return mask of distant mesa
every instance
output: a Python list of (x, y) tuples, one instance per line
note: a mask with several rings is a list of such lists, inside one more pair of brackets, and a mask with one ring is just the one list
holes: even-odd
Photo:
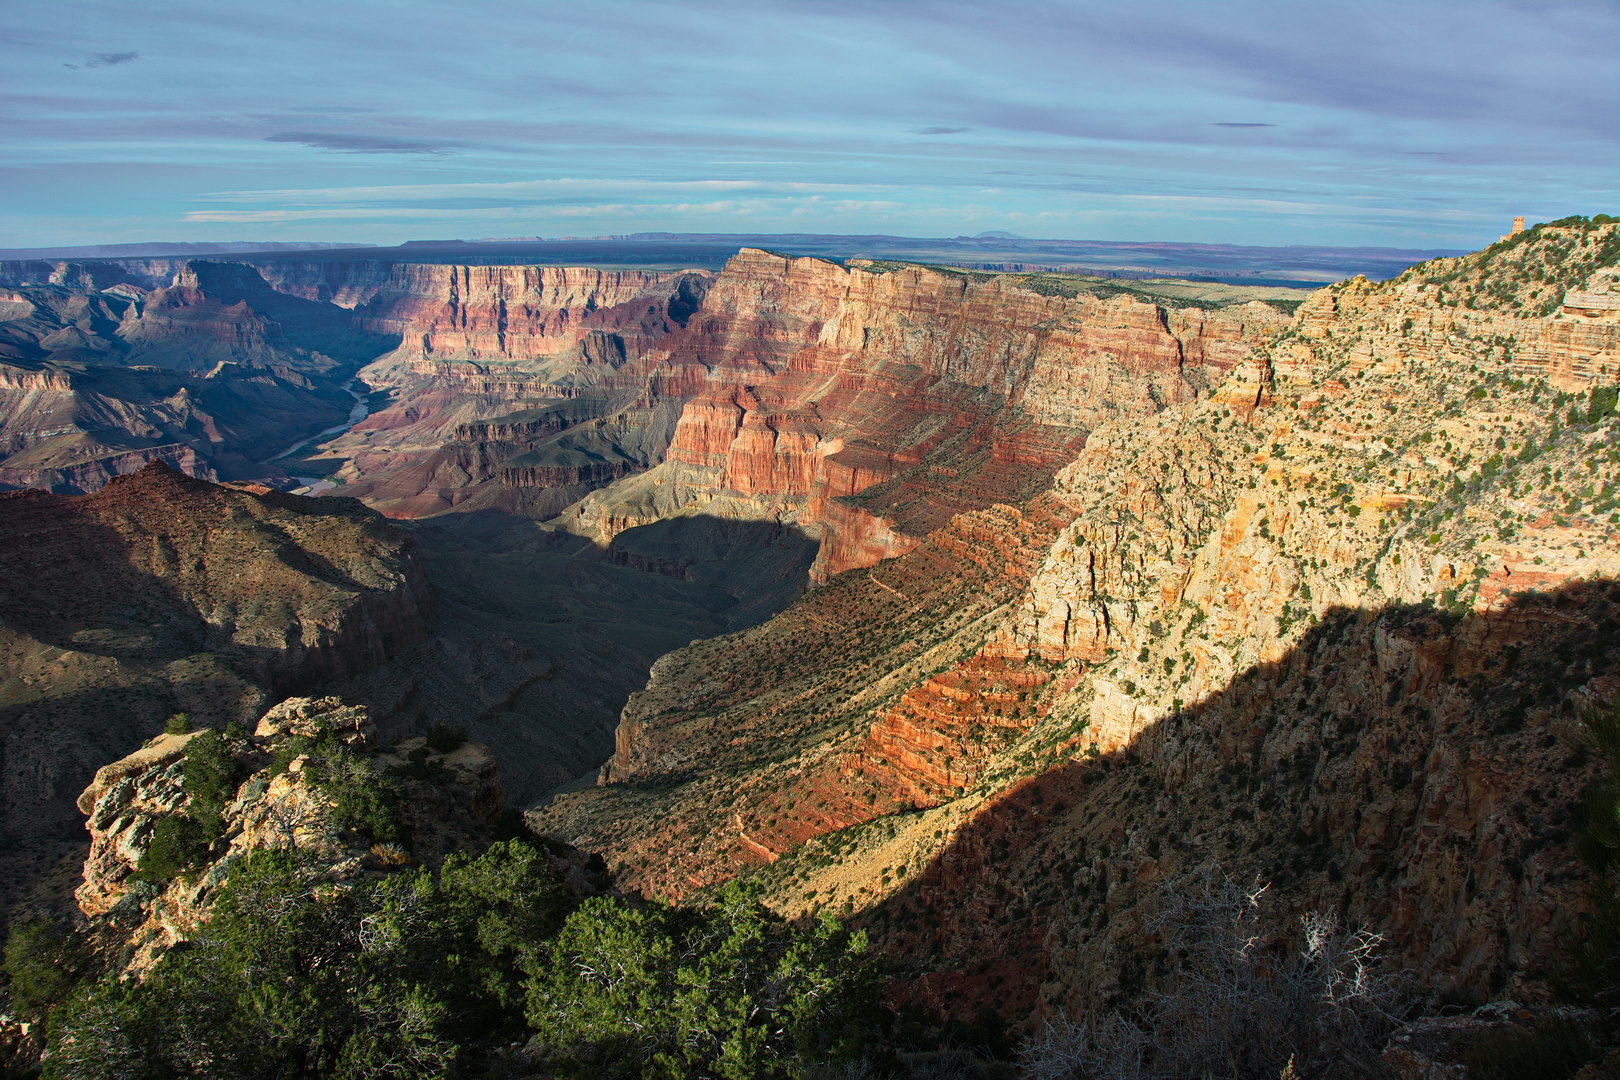
[[(460, 239), (414, 239), (393, 247), (323, 243), (142, 244), (0, 250), (0, 287), (42, 281), (55, 270), (44, 262), (64, 259), (125, 260), (212, 255), (255, 264), (276, 280), (292, 275), (333, 281), (364, 273), (352, 263), (397, 260), (410, 263), (626, 267), (719, 270), (743, 246), (840, 261), (853, 257), (943, 265), (990, 272), (1072, 272), (1130, 277), (1205, 277), (1248, 284), (1312, 287), (1360, 275), (1383, 281), (1426, 259), (1464, 254), (1461, 250), (1255, 246), (1027, 238), (1006, 230), (987, 230), (977, 235), (929, 238), (865, 234), (855, 235), (649, 232), (618, 235)], [(312, 265), (283, 269), (272, 266), (277, 255)], [(345, 269), (315, 269), (314, 263), (352, 264)], [(146, 275), (151, 267), (125, 267), (130, 275)]]
[(372, 248), (377, 245), (354, 242), (295, 242), (243, 241), (196, 243), (152, 241), (146, 242), (34, 248), (0, 249), (0, 260), (105, 259), (172, 257), (189, 257), (205, 255), (241, 255), (264, 252), (297, 252)]
[(473, 242), (457, 239), (445, 239), (441, 240), (415, 240), (407, 241), (398, 246), (402, 249), (425, 248), (437, 248), (466, 246)]

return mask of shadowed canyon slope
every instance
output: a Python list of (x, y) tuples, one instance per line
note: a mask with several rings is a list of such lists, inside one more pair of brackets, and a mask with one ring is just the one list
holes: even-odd
[(11, 904), (66, 850), (80, 846), (82, 818), (72, 800), (98, 766), (135, 749), (177, 710), (210, 727), (255, 719), (271, 702), (314, 687), (370, 709), (384, 739), (409, 738), (438, 723), (464, 727), (497, 755), (507, 796), (526, 802), (596, 766), (610, 747), (616, 713), (659, 654), (726, 629), (734, 599), (715, 587), (549, 552), (493, 552), (430, 526), (414, 536), (350, 499), (297, 497), (255, 486), (242, 491), (186, 477), (155, 464), (82, 497), (30, 491), (0, 494), (0, 530), (4, 535), (0, 614), (6, 669), (0, 680), (0, 753), (8, 891), (0, 899)]
[(214, 725), (254, 719), (267, 705), (304, 684), (373, 669), (427, 639), (428, 586), (408, 536), (351, 500), (312, 500), (270, 492), (259, 495), (217, 487), (154, 464), (131, 476), (116, 478), (92, 496), (72, 497), (33, 491), (0, 494), (0, 637), (5, 643), (0, 698), (6, 881), (25, 889), (34, 869), (80, 839), (82, 818), (72, 803), (96, 768), (136, 747), (177, 710)]
[(1547, 302), (1561, 274), (1597, 292), (1620, 252), (1620, 227), (1545, 227), (1467, 258), (1424, 264), (1380, 286), (1356, 280), (1321, 291), (1199, 394), (1105, 420), (1040, 495), (955, 516), (898, 559), (836, 575), (769, 623), (666, 656), (621, 718), (616, 753), (597, 789), (561, 796), (531, 820), (610, 857), (623, 881), (678, 896), (746, 871), (763, 878), (782, 909), (859, 912), (906, 967), (894, 993), (966, 1015), (989, 1000), (1010, 1020), (1139, 992), (1153, 978), (1152, 945), (1134, 909), (1155, 881), (1210, 859), (1273, 879), (1288, 908), (1330, 907), (1389, 934), (1397, 961), (1463, 993), (1543, 995), (1557, 937), (1582, 894), (1582, 871), (1564, 842), (1580, 788), (1591, 776), (1572, 703), (1614, 693), (1620, 454), (1613, 400), (1620, 315)]

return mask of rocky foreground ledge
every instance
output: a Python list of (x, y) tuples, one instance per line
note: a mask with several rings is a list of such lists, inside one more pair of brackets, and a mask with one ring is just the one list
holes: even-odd
[[(265, 712), (254, 732), (204, 730), (160, 735), (129, 756), (103, 767), (78, 799), (93, 841), (76, 898), (100, 946), (127, 974), (139, 976), (203, 923), (232, 866), (257, 849), (293, 849), (310, 858), (333, 884), (392, 872), (416, 864), (436, 869), (451, 852), (476, 853), (501, 836), (505, 805), (495, 760), (488, 748), (446, 728), (387, 746), (375, 745), (376, 729), (365, 707), (345, 706), (339, 699), (294, 697)], [(566, 880), (585, 890), (586, 862), (579, 853), (558, 844), (549, 855)]]

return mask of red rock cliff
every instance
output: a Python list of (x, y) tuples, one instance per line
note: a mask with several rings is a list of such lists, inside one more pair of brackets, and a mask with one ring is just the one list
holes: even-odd
[[(670, 345), (670, 358), (702, 361), (710, 384), (686, 405), (669, 450), (661, 513), (697, 506), (722, 515), (790, 518), (822, 540), (823, 552), (812, 575), (818, 579), (909, 550), (952, 515), (1032, 494), (1079, 449), (1090, 426), (1117, 416), (1143, 414), (1196, 396), (1242, 359), (1284, 317), (1259, 303), (1233, 311), (1171, 310), (1128, 298), (1048, 297), (1003, 280), (914, 268), (881, 273), (745, 249), (720, 274), (701, 312)], [(611, 492), (580, 508), (581, 524), (603, 531), (605, 521), (634, 524), (636, 516), (615, 512)]]

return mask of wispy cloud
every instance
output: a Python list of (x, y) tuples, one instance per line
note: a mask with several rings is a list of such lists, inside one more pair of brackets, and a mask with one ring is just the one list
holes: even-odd
[(227, 203), (264, 202), (310, 205), (342, 203), (382, 206), (460, 199), (491, 199), (499, 201), (544, 200), (611, 193), (661, 199), (675, 193), (700, 194), (727, 192), (775, 192), (805, 196), (843, 193), (888, 186), (719, 178), (692, 180), (609, 179), (578, 177), (561, 177), (553, 179), (520, 181), (384, 185), (212, 192), (197, 196), (205, 201)]
[(1463, 245), (1496, 237), (1511, 217), (1614, 211), (1620, 128), (1612, 90), (1620, 70), (1620, 7), (1614, 0), (1359, 0), (1301, 6), (1294, 0), (1026, 0), (986, 7), (954, 0), (753, 4), (744, 20), (734, 0), (598, 0), (594, 5), (499, 3), (498, 32), (447, 4), (218, 4), (216, 0), (165, 0), (161, 20), (140, 5), (57, 0), (50, 4), (0, 3), (0, 234), (19, 246), (136, 238), (211, 239), (243, 223), (286, 238), (394, 241), (415, 236), (553, 232), (547, 220), (566, 221), (570, 232), (724, 230), (724, 213), (843, 231), (898, 229), (1216, 242)]
[(73, 69), (107, 67), (131, 62), (138, 59), (138, 53), (130, 51), (113, 53), (103, 52), (93, 54), (81, 64), (64, 63), (62, 66)]
[(351, 153), (380, 154), (445, 154), (454, 152), (457, 144), (381, 136), (327, 132), (281, 132), (264, 137), (263, 141), (277, 143), (293, 143), (319, 149)]

